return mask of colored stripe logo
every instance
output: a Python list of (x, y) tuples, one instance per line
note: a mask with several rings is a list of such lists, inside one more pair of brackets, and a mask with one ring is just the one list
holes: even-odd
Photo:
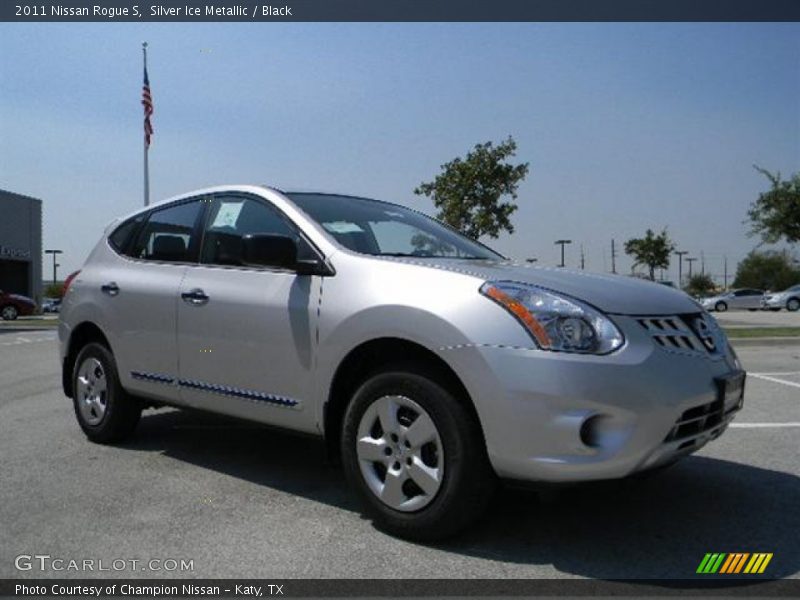
[(773, 557), (773, 553), (706, 553), (695, 573), (702, 574), (762, 574)]

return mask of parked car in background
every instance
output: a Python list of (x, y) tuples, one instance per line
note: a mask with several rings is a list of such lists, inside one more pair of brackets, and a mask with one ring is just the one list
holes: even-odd
[(779, 310), (783, 308), (793, 312), (800, 309), (800, 283), (780, 292), (769, 293), (764, 296), (762, 302), (762, 308), (773, 310)]
[(487, 508), (496, 479), (565, 482), (618, 478), (668, 465), (720, 436), (743, 405), (745, 374), (721, 327), (685, 293), (650, 281), (518, 264), (435, 220), (399, 205), (337, 194), (292, 193), (256, 186), (229, 186), (199, 191), (139, 210), (107, 228), (79, 273), (67, 279), (59, 323), (63, 389), (87, 438), (98, 443), (118, 442), (133, 433), (143, 408), (151, 404), (186, 406), (325, 437), (329, 453), (340, 455), (347, 476), (369, 515), (387, 531), (415, 539), (437, 539), (460, 530)]
[(61, 298), (44, 298), (42, 304), (42, 313), (58, 313), (60, 309), (61, 302)]
[(0, 290), (0, 317), (4, 320), (14, 320), (19, 316), (27, 316), (33, 314), (36, 309), (36, 304), (34, 300), (23, 295), (8, 293)]
[(764, 294), (763, 290), (746, 288), (742, 289), (731, 290), (711, 297), (704, 298), (701, 302), (704, 309), (711, 311), (723, 312), (729, 310), (757, 310), (762, 308), (762, 301)]

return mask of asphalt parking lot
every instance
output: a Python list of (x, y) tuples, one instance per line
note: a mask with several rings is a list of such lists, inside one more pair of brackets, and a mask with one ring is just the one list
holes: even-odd
[(13, 564), (19, 554), (45, 554), (66, 559), (193, 560), (192, 572), (158, 572), (130, 569), (93, 575), (129, 577), (189, 576), (193, 577), (514, 578), (688, 578), (707, 552), (774, 552), (765, 576), (797, 578), (800, 571), (800, 442), (800, 344), (742, 347), (738, 353), (750, 373), (745, 407), (729, 432), (693, 456), (655, 477), (584, 485), (541, 494), (510, 489), (499, 493), (488, 516), (468, 533), (441, 545), (417, 545), (386, 536), (361, 517), (338, 467), (327, 465), (319, 442), (205, 414), (168, 410), (146, 412), (134, 441), (113, 448), (86, 442), (60, 389), (55, 331), (4, 332), (0, 332), (0, 446), (2, 450), (0, 501), (0, 577), (80, 577), (93, 573), (45, 570), (18, 571)]

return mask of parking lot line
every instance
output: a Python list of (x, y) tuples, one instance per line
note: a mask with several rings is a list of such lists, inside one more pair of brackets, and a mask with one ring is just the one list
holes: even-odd
[[(791, 387), (795, 387), (800, 388), (800, 383), (795, 382), (782, 379), (757, 373), (750, 373), (749, 375), (758, 379), (786, 385)], [(792, 374), (790, 373), (784, 373), (787, 374)]]
[(800, 375), (800, 371), (783, 371), (779, 372), (768, 372), (750, 373), (759, 376), (767, 376), (796, 375)]
[(730, 428), (787, 428), (800, 427), (800, 422), (772, 423), (748, 423), (734, 423), (730, 424)]

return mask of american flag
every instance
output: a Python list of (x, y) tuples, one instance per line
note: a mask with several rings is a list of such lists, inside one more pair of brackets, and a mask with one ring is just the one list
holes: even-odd
[(151, 119), (154, 110), (147, 70), (145, 66), (144, 71), (144, 78), (142, 92), (142, 98), (141, 102), (144, 108), (144, 133), (146, 146), (149, 147), (151, 142), (151, 137), (154, 131), (152, 126)]

